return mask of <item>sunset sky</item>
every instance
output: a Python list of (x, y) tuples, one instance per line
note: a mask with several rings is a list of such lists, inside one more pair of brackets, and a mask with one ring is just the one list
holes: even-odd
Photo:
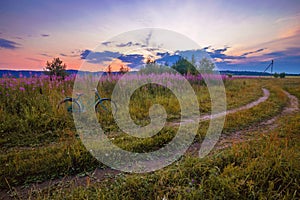
[(160, 28), (175, 31), (188, 37), (207, 50), (214, 59), (219, 69), (263, 71), (271, 60), (275, 61), (275, 71), (281, 72), (300, 73), (300, 0), (234, 0), (184, 1), (169, 0), (159, 1), (135, 0), (137, 1), (109, 0), (80, 1), (72, 0), (61, 1), (55, 0), (1, 0), (0, 5), (0, 69), (33, 70), (42, 70), (47, 60), (51, 60), (55, 57), (60, 57), (67, 65), (69, 69), (77, 69), (85, 61), (82, 54), (88, 50), (93, 50), (100, 44), (121, 33), (142, 28)]

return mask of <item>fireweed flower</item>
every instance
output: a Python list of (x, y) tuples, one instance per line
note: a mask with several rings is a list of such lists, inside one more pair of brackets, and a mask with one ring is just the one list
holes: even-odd
[(25, 88), (24, 87), (20, 87), (19, 90), (21, 91), (25, 91)]

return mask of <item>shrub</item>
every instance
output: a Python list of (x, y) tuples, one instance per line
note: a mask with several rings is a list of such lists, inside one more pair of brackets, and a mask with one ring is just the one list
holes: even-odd
[(234, 76), (231, 74), (227, 74), (228, 78), (232, 78)]
[(283, 73), (280, 73), (279, 76), (281, 78), (285, 78), (286, 75), (284, 71)]

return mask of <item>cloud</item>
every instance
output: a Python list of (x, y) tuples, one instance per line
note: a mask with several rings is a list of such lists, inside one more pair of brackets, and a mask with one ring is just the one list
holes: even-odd
[(87, 50), (82, 51), (80, 55), (81, 59), (83, 59), (90, 63), (96, 64), (105, 62), (114, 60), (112, 59), (117, 59), (121, 61), (131, 68), (137, 68), (142, 67), (140, 66), (144, 64), (144, 56), (140, 54), (129, 54), (127, 55), (121, 54), (118, 52), (105, 51), (103, 52), (94, 52), (90, 50), (86, 49)]
[(23, 38), (21, 37), (13, 37), (16, 39), (23, 40)]
[(219, 54), (226, 52), (229, 48), (230, 47), (225, 47), (222, 49), (216, 49), (215, 48), (214, 53)]
[(61, 53), (58, 55), (65, 57), (78, 57), (81, 55), (75, 54), (74, 55), (72, 51), (72, 55), (64, 54), (65, 53)]
[(210, 47), (212, 46), (206, 46), (208, 47), (204, 47), (203, 50), (205, 50), (205, 51), (212, 48)]
[[(231, 55), (226, 51), (231, 47), (227, 47), (216, 49), (209, 47), (205, 47), (207, 48), (201, 49), (181, 51), (176, 51), (174, 55), (167, 52), (157, 52), (156, 55), (160, 57), (156, 61), (161, 64), (168, 63), (168, 65), (171, 65), (177, 61), (181, 57), (187, 58), (189, 61), (193, 55), (197, 62), (208, 55), (215, 60), (215, 62), (219, 70), (224, 70), (222, 69), (230, 70), (263, 71), (269, 63), (273, 60), (275, 61), (274, 67), (275, 71), (280, 72), (284, 71), (290, 73), (299, 73), (300, 53), (300, 47), (296, 47), (288, 48), (282, 50), (270, 52), (264, 52), (265, 48), (261, 48), (256, 50), (246, 52), (240, 55)], [(103, 52), (94, 52), (88, 49), (80, 52), (80, 57), (88, 62), (96, 64), (117, 59), (121, 61), (131, 68), (138, 69), (144, 65), (144, 55), (140, 54), (135, 54), (123, 55), (118, 52), (105, 51)], [(254, 54), (259, 52), (263, 52), (259, 54)], [(60, 54), (62, 55), (69, 56), (66, 54)], [(208, 50), (205, 54), (204, 50)]]
[(0, 48), (9, 49), (13, 49), (11, 50), (16, 49), (17, 49), (19, 44), (13, 41), (8, 40), (1, 38), (0, 39)]
[(42, 62), (42, 60), (34, 58), (29, 58), (31, 57), (25, 59), (30, 60), (38, 62)]
[(260, 46), (266, 47), (269, 49), (279, 49), (288, 48), (292, 46), (300, 46), (300, 26), (299, 26), (292, 29), (288, 29), (281, 37), (256, 45), (260, 47), (262, 47)]
[(121, 56), (121, 54), (117, 52), (106, 51), (102, 52), (94, 52), (90, 50), (87, 49), (81, 52), (83, 53), (80, 54), (80, 58), (86, 60), (86, 61), (94, 64), (101, 63), (107, 61), (112, 61), (112, 59), (117, 58), (120, 56)]
[(271, 60), (274, 60), (274, 71), (276, 72), (299, 73), (300, 53), (300, 47), (293, 47), (282, 50), (266, 53), (256, 56), (246, 57), (238, 62), (231, 62), (236, 60), (234, 60), (228, 61), (224, 60), (220, 62), (217, 62), (217, 66), (221, 68), (222, 69), (239, 70), (254, 71), (264, 71), (266, 67), (270, 64)]
[(296, 13), (296, 14), (280, 18), (275, 21), (275, 23), (280, 23), (285, 22), (286, 24), (287, 21), (294, 20), (299, 20), (300, 18), (300, 13)]
[(246, 57), (242, 55), (243, 56), (235, 56), (227, 55), (223, 52), (226, 52), (229, 47), (226, 47), (222, 49), (213, 49), (207, 52), (212, 58), (216, 59), (220, 59), (224, 61), (225, 60), (238, 60), (243, 59)]
[(265, 50), (265, 48), (263, 48), (253, 51), (247, 52), (241, 55), (241, 56), (245, 56), (256, 53), (260, 52)]
[(271, 52), (269, 53), (264, 54), (259, 57), (265, 58), (276, 59), (283, 59), (288, 62), (291, 61), (286, 58), (291, 58), (295, 59), (296, 58), (299, 62), (300, 56), (300, 47), (292, 47), (284, 50)]
[(41, 34), (42, 37), (49, 37), (51, 35), (49, 34)]
[(47, 57), (54, 57), (45, 53), (41, 53), (40, 55)]
[(147, 46), (140, 43), (126, 42), (128, 43), (123, 43), (115, 45), (118, 47), (123, 47), (138, 46), (144, 47)]
[(144, 56), (139, 54), (131, 54), (127, 55), (122, 55), (117, 58), (124, 62), (128, 64), (127, 65), (131, 68), (140, 68), (144, 63)]
[(109, 42), (102, 42), (101, 44), (105, 46), (109, 46), (112, 42), (108, 41)]

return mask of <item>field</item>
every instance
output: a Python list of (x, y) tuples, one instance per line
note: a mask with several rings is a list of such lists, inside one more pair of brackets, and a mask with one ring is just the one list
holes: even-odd
[[(298, 100), (300, 99), (300, 78), (275, 79), (271, 78), (223, 78), (226, 94), (228, 112), (221, 137), (212, 152), (207, 156), (200, 159), (197, 153), (208, 129), (209, 121), (201, 121), (192, 145), (178, 161), (158, 171), (140, 174), (126, 173), (112, 169), (96, 160), (85, 147), (76, 131), (72, 115), (63, 109), (57, 109), (58, 103), (67, 96), (72, 96), (74, 77), (70, 76), (64, 80), (56, 79), (51, 80), (46, 76), (27, 78), (17, 78), (5, 77), (0, 79), (0, 175), (0, 198), (7, 199), (194, 199), (300, 199), (300, 193), (300, 116)], [(99, 122), (112, 142), (123, 149), (134, 152), (151, 152), (163, 147), (175, 137), (181, 116), (179, 102), (171, 91), (159, 85), (149, 84), (138, 89), (131, 98), (130, 107), (130, 114), (135, 123), (143, 126), (151, 123), (149, 116), (149, 109), (154, 103), (163, 105), (167, 113), (167, 124), (154, 137), (142, 139), (130, 136), (119, 129), (111, 114), (97, 116)], [(196, 94), (200, 107), (200, 115), (209, 115), (211, 111), (211, 103), (208, 89), (200, 77), (187, 77)], [(110, 97), (119, 77), (102, 78), (98, 85), (98, 90), (102, 97)], [(269, 93), (265, 100), (246, 107), (265, 95), (262, 88), (266, 89)], [(157, 78), (168, 79), (170, 84), (179, 80), (169, 75)], [(93, 79), (87, 76), (87, 80)]]

